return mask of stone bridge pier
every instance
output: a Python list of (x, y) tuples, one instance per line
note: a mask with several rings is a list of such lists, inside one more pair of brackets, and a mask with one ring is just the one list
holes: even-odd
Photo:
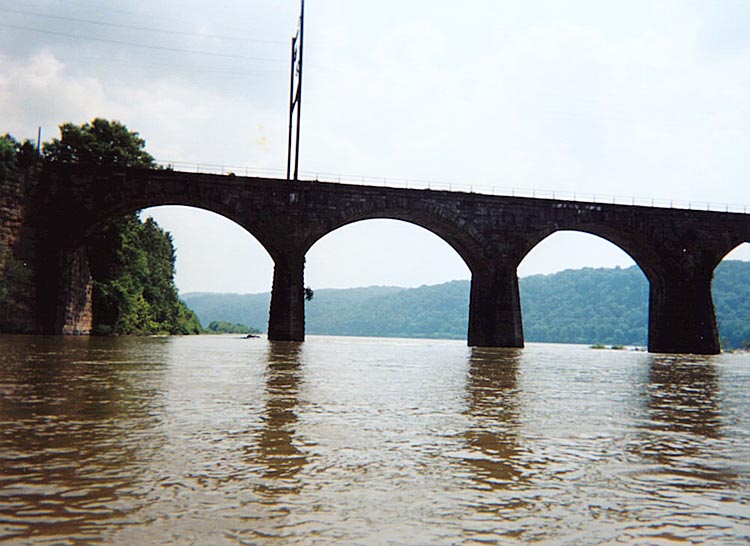
[(698, 234), (692, 230), (688, 230), (669, 246), (663, 245), (659, 250), (659, 258), (651, 263), (648, 276), (650, 284), (649, 311), (649, 351), (659, 353), (680, 353), (715, 354), (720, 352), (721, 348), (712, 294), (712, 283), (714, 270), (726, 253), (743, 241), (732, 241), (728, 232), (716, 234), (706, 233)]
[(519, 289), (516, 268), (502, 263), (486, 271), (479, 272), (472, 274), (469, 310), (468, 342), (469, 346), (488, 347), (524, 347), (524, 342)]
[(712, 272), (702, 271), (686, 278), (683, 272), (676, 272), (673, 276), (651, 280), (650, 287), (648, 351), (658, 353), (677, 353), (716, 354), (721, 350), (711, 291)]
[(274, 257), (274, 268), (268, 327), (268, 339), (275, 341), (304, 341), (305, 335), (304, 265), (305, 261), (304, 253), (290, 251)]
[(472, 269), (469, 308), (468, 333), (468, 342), (469, 346), (488, 347), (512, 347), (519, 348), (524, 346), (520, 296), (517, 273), (519, 259), (497, 254), (493, 259), (476, 265)]

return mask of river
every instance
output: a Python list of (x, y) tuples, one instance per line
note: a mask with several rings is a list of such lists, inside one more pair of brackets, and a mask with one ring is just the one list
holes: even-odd
[(679, 543), (748, 544), (750, 540), (750, 354), (725, 354), (713, 357), (672, 356), (561, 345), (529, 344), (525, 350), (468, 348), (460, 341), (311, 337), (303, 345), (229, 336), (115, 338), (0, 336), (0, 542), (15, 544), (208, 544), (670, 544)]

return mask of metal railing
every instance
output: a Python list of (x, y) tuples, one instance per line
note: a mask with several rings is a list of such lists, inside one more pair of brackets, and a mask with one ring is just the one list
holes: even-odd
[[(406, 178), (380, 177), (322, 172), (300, 171), (300, 179), (347, 184), (356, 184), (394, 188), (441, 190), (511, 197), (533, 198), (621, 205), (739, 213), (747, 214), (750, 205), (686, 200), (659, 199), (634, 196), (624, 196), (601, 193), (558, 191), (554, 190), (464, 184), (451, 182)], [(198, 173), (286, 179), (286, 172), (281, 169), (262, 168), (179, 161), (156, 160), (159, 166), (177, 171)]]

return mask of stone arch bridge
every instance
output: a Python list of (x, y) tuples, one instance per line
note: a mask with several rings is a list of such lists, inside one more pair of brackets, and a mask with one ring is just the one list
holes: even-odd
[(648, 349), (653, 352), (713, 354), (720, 349), (711, 291), (712, 272), (724, 256), (738, 245), (750, 240), (750, 215), (556, 200), (509, 197), (445, 191), (403, 189), (319, 182), (187, 173), (168, 170), (124, 169), (110, 170), (63, 166), (43, 172), (35, 203), (37, 228), (43, 232), (46, 280), (39, 289), (47, 331), (59, 333), (73, 330), (91, 292), (78, 284), (87, 279), (87, 265), (80, 252), (87, 238), (103, 221), (122, 213), (157, 205), (186, 205), (216, 212), (245, 228), (265, 247), (275, 263), (268, 331), (270, 340), (304, 340), (304, 267), (306, 251), (323, 236), (344, 225), (365, 219), (384, 218), (402, 220), (424, 227), (453, 246), (472, 272), (468, 342), (472, 346), (523, 347), (520, 299), (516, 269), (526, 254), (545, 237), (559, 230), (575, 230), (600, 236), (621, 248), (641, 267), (650, 284)]

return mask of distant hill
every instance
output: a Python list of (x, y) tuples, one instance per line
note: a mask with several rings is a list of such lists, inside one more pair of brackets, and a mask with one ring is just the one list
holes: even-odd
[[(640, 270), (634, 266), (629, 268), (568, 270), (553, 274), (529, 276), (520, 280), (524, 334), (527, 341), (643, 345), (647, 344), (648, 283)], [(468, 319), (469, 281), (453, 281), (444, 284), (414, 288), (384, 287), (380, 286), (348, 289), (316, 289), (314, 299), (306, 304), (306, 331), (311, 334), (462, 339), (466, 337)], [(750, 262), (724, 261), (716, 270), (713, 289), (722, 344), (726, 347), (740, 347), (750, 341)], [(244, 324), (266, 331), (270, 298), (269, 293), (243, 295), (235, 294), (189, 293), (181, 297), (196, 313), (204, 325), (220, 320)]]
[(524, 333), (527, 340), (544, 342), (595, 343), (633, 345), (646, 345), (649, 289), (647, 280), (639, 268), (634, 266), (629, 268), (567, 270), (549, 275), (536, 275), (520, 279), (520, 287)]

